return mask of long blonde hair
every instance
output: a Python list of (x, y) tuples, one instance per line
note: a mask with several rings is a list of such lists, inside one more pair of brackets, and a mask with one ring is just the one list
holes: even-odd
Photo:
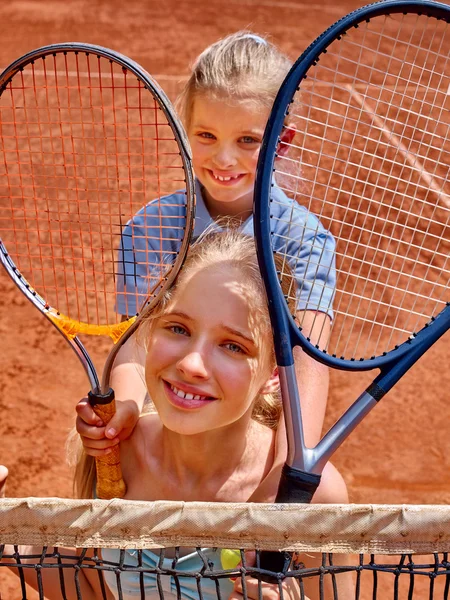
[(238, 100), (254, 100), (270, 108), (278, 91), (280, 86), (292, 65), (292, 61), (270, 42), (259, 35), (247, 30), (243, 30), (230, 35), (216, 42), (204, 50), (198, 57), (193, 65), (191, 74), (177, 101), (177, 108), (184, 120), (186, 127), (189, 127), (193, 103), (195, 95), (204, 94), (217, 98), (226, 98)]
[[(255, 315), (256, 321), (261, 328), (265, 338), (271, 345), (268, 353), (271, 367), (275, 370), (276, 364), (270, 326), (270, 322), (264, 286), (261, 277), (256, 254), (254, 238), (240, 232), (234, 228), (218, 231), (207, 231), (190, 247), (182, 269), (171, 288), (165, 293), (141, 323), (136, 334), (138, 343), (145, 345), (152, 332), (152, 325), (157, 317), (163, 315), (177, 291), (178, 286), (200, 269), (235, 267), (239, 269), (243, 276)], [(252, 413), (252, 419), (270, 428), (276, 429), (281, 415), (281, 401), (278, 393), (260, 394), (255, 400)], [(93, 458), (86, 455), (79, 444), (74, 483), (75, 494), (79, 497), (91, 497), (95, 480), (95, 470)], [(283, 277), (282, 287), (285, 292), (284, 287), (292, 286), (293, 277)]]

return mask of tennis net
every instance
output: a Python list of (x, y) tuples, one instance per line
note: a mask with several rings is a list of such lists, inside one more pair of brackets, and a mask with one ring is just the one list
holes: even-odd
[[(159, 502), (41, 499), (26, 498), (0, 500), (0, 600), (59, 598), (86, 598), (81, 582), (83, 571), (91, 572), (98, 582), (99, 598), (110, 598), (107, 590), (113, 587), (116, 598), (178, 598), (226, 600), (236, 581), (244, 598), (265, 598), (265, 583), (260, 580), (272, 575), (281, 599), (339, 600), (362, 599), (447, 599), (450, 594), (450, 507), (423, 505), (289, 505)], [(259, 568), (260, 552), (267, 549), (288, 552), (284, 572), (270, 573)], [(50, 571), (57, 576), (59, 595), (49, 594), (48, 575)], [(32, 587), (25, 584), (32, 579)]]

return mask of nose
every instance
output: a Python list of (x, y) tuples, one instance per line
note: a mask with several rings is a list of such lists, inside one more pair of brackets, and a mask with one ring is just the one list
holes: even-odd
[(230, 144), (226, 143), (221, 143), (216, 146), (215, 152), (213, 156), (213, 161), (215, 165), (219, 168), (223, 170), (228, 169), (235, 166), (237, 162), (234, 150)]
[(177, 368), (187, 380), (191, 379), (193, 380), (204, 379), (208, 379), (210, 374), (208, 365), (205, 357), (205, 353), (201, 351), (192, 349), (183, 356), (177, 363)]

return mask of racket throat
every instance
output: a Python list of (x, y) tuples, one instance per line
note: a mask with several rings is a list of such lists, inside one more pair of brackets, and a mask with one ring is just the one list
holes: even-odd
[(321, 473), (325, 465), (334, 453), (354, 430), (357, 426), (378, 403), (385, 393), (378, 385), (372, 383), (347, 410), (329, 430), (315, 448), (309, 449), (310, 461), (308, 465), (311, 472), (317, 473)]
[(331, 428), (314, 448), (310, 448), (305, 445), (303, 425), (301, 412), (300, 395), (298, 389), (295, 365), (279, 367), (280, 388), (281, 387), (288, 445), (286, 464), (294, 469), (320, 475), (325, 465), (334, 453), (384, 395), (385, 391), (375, 382), (370, 385)]
[(299, 392), (297, 382), (297, 377), (294, 364), (287, 366), (279, 366), (278, 368), (281, 392), (285, 422), (288, 447), (286, 462), (287, 465), (303, 471), (307, 471), (306, 465), (308, 461), (306, 459), (311, 449), (307, 448), (305, 444)]

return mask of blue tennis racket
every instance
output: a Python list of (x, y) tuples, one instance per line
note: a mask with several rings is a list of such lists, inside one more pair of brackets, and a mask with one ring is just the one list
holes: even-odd
[[(266, 131), (259, 159), (254, 208), (258, 257), (268, 296), (288, 437), (288, 455), (275, 502), (310, 502), (327, 461), (355, 428), (412, 366), (449, 328), (450, 226), (449, 138), (450, 124), (450, 6), (434, 2), (386, 0), (357, 9), (330, 27), (298, 58), (279, 91)], [(379, 370), (379, 374), (313, 449), (305, 446), (293, 353), (295, 345), (328, 367), (350, 371)], [(291, 558), (279, 553), (263, 553), (261, 568), (280, 572)], [(325, 312), (331, 318), (331, 335), (318, 327)], [(283, 293), (280, 283), (288, 277), (292, 284), (287, 298)], [(275, 268), (274, 253), (281, 254), (286, 269)], [(295, 315), (290, 314), (287, 301), (296, 302)]]

